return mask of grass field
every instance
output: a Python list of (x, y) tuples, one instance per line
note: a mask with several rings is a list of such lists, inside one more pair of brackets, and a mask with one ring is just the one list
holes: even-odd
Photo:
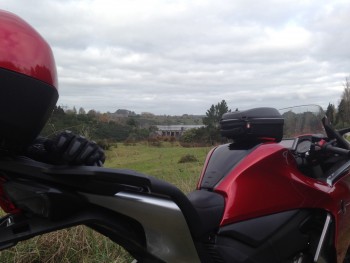
[[(17, 246), (0, 252), (0, 262), (32, 263), (45, 262), (82, 262), (86, 263), (113, 262), (118, 263), (131, 262), (132, 258), (121, 248), (108, 239), (93, 231), (83, 226), (78, 226), (37, 237), (28, 241), (20, 242)], [(135, 170), (167, 181), (175, 185), (186, 193), (192, 191), (195, 187), (207, 153), (210, 148), (184, 148), (176, 144), (172, 144), (164, 142), (160, 147), (154, 147), (144, 143), (137, 144), (133, 146), (127, 146), (120, 144), (111, 148), (107, 153), (106, 167), (115, 168), (125, 168)], [(196, 158), (197, 162), (179, 163), (179, 161), (184, 155), (189, 155)]]
[[(203, 147), (193, 148), (185, 148), (176, 144), (164, 143), (162, 147), (154, 147), (150, 146), (146, 143), (142, 144), (138, 144), (135, 146), (125, 146), (121, 144), (116, 148), (112, 148), (107, 154), (107, 158), (106, 167), (117, 168), (126, 168), (135, 170), (146, 174), (151, 175), (169, 182), (180, 188), (183, 192), (187, 193), (193, 190), (195, 187), (204, 162), (206, 156), (210, 148)], [(181, 157), (186, 155), (193, 155), (199, 162), (178, 163)]]

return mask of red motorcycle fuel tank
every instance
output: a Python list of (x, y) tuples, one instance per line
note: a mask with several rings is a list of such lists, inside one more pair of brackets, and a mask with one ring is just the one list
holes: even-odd
[[(223, 195), (226, 203), (221, 225), (224, 225), (239, 221), (287, 210), (305, 207), (317, 207), (326, 198), (326, 194), (330, 191), (330, 187), (324, 182), (314, 180), (303, 175), (297, 168), (295, 159), (287, 149), (277, 143), (263, 143), (245, 148), (240, 145), (230, 144), (221, 145), (214, 149), (208, 156), (198, 187), (210, 189)], [(221, 163), (217, 162), (221, 158)]]

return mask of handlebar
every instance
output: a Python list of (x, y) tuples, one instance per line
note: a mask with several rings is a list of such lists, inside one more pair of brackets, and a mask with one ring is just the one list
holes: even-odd
[(323, 150), (337, 154), (346, 156), (350, 157), (350, 150), (345, 149), (338, 147), (333, 146), (331, 143), (325, 143), (322, 147)]

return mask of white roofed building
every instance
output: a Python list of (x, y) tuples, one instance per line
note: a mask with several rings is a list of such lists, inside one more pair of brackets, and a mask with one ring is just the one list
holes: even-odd
[(206, 125), (157, 125), (158, 131), (157, 130), (158, 135), (163, 136), (169, 136), (178, 138), (182, 136), (183, 133), (187, 130), (195, 128), (195, 129), (198, 128), (204, 127)]

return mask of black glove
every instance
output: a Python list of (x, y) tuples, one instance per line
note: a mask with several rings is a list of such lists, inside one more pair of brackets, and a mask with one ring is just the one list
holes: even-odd
[(27, 156), (36, 160), (53, 164), (87, 165), (90, 166), (102, 166), (105, 160), (105, 155), (103, 149), (99, 147), (96, 143), (85, 138), (85, 137), (76, 135), (68, 130), (57, 135), (51, 139), (40, 137), (35, 140), (32, 145), (29, 146), (26, 152)]

